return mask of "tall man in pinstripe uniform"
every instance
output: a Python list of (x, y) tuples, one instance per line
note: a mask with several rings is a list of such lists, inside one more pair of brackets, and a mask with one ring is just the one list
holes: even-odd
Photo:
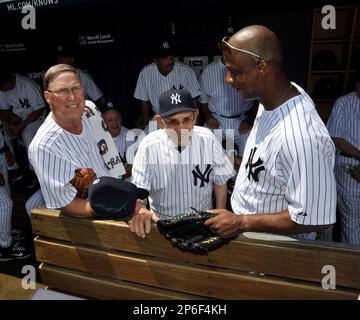
[(169, 90), (160, 95), (159, 102), (159, 115), (155, 116), (161, 129), (152, 132), (141, 141), (133, 164), (132, 179), (133, 183), (149, 192), (150, 211), (144, 208), (129, 221), (130, 229), (138, 235), (144, 237), (150, 230), (151, 222), (166, 217), (192, 212), (194, 208), (198, 210), (205, 210), (213, 207), (212, 193), (215, 192), (216, 208), (226, 208), (227, 182), (235, 173), (230, 161), (223, 151), (221, 144), (210, 130), (202, 127), (195, 126), (198, 111), (193, 102), (191, 95), (187, 90)]
[(2, 262), (17, 259), (22, 259), (30, 256), (30, 252), (25, 243), (19, 239), (13, 239), (11, 234), (12, 218), (12, 211), (13, 205), (12, 201), (10, 197), (10, 189), (8, 181), (7, 167), (6, 160), (4, 154), (4, 140), (2, 127), (1, 120), (0, 123), (0, 194), (0, 262)]
[(225, 83), (226, 68), (223, 62), (223, 56), (216, 61), (206, 66), (201, 75), (199, 80), (201, 89), (200, 103), (205, 117), (206, 126), (212, 129), (222, 129), (222, 139), (229, 138), (234, 141), (238, 148), (238, 155), (242, 156), (244, 150), (245, 144), (254, 120), (250, 115), (250, 111), (253, 107), (255, 110), (251, 113), (255, 115), (258, 104), (256, 101), (243, 100), (233, 87)]
[(254, 25), (244, 28), (228, 39), (223, 40), (224, 59), (227, 70), (226, 80), (235, 87), (239, 94), (245, 99), (258, 99), (260, 103), (257, 116), (247, 142), (231, 200), (232, 212), (225, 210), (214, 210), (217, 216), (206, 221), (205, 224), (222, 237), (230, 237), (246, 231), (280, 233), (303, 239), (315, 239), (316, 232), (325, 229), (336, 221), (336, 183), (334, 174), (335, 150), (334, 145), (325, 126), (317, 113), (313, 102), (301, 87), (289, 81), (282, 65), (282, 52), (280, 43), (276, 35), (266, 27)]
[(188, 90), (195, 101), (196, 107), (198, 104), (198, 98), (200, 95), (200, 87), (194, 71), (188, 66), (182, 63), (174, 61), (174, 51), (171, 44), (164, 40), (154, 52), (154, 62), (143, 67), (139, 75), (134, 93), (134, 97), (141, 101), (141, 123), (140, 127), (148, 129), (149, 120), (151, 120), (151, 114), (159, 114), (159, 96), (164, 92), (173, 89), (184, 89)]
[(328, 122), (327, 127), (337, 149), (335, 168), (335, 173), (337, 182), (338, 202), (340, 212), (341, 232), (341, 242), (356, 246), (360, 246), (360, 153), (360, 76), (358, 73), (356, 81), (356, 90), (337, 99), (334, 105)]

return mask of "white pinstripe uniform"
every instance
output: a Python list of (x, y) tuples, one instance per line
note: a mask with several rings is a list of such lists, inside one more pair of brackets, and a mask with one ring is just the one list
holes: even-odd
[[(274, 213), (289, 209), (291, 220), (302, 225), (320, 225), (333, 224), (336, 219), (336, 185), (335, 176), (333, 171), (335, 159), (335, 148), (327, 130), (316, 111), (312, 100), (300, 87), (293, 83), (301, 94), (289, 100), (272, 111), (266, 111), (261, 104), (251, 132), (247, 141), (241, 166), (236, 181), (231, 201), (233, 211), (237, 214)], [(305, 234), (291, 235), (301, 239), (315, 239), (317, 233), (313, 232)]]
[[(207, 103), (210, 111), (213, 117), (218, 120), (221, 129), (231, 129), (231, 137), (237, 145), (238, 147), (239, 154), (242, 155), (245, 147), (246, 140), (250, 132), (244, 134), (240, 134), (239, 129), (240, 124), (246, 117), (245, 112), (252, 108), (253, 102), (251, 101), (245, 101), (232, 86), (225, 83), (226, 71), (225, 66), (220, 59), (205, 67), (200, 77), (201, 94), (200, 99), (200, 103)], [(225, 139), (225, 132), (222, 130), (222, 139)], [(238, 116), (235, 118), (225, 118), (232, 116)]]
[(150, 101), (154, 113), (158, 115), (159, 109), (159, 96), (164, 92), (174, 88), (177, 89), (183, 88), (190, 92), (191, 97), (196, 99), (200, 94), (200, 87), (194, 71), (188, 66), (179, 62), (175, 62), (173, 69), (169, 74), (165, 76), (160, 73), (156, 64), (152, 63), (144, 66), (139, 75), (134, 94), (134, 98), (144, 101)]
[[(8, 110), (12, 107), (12, 112), (17, 115), (23, 120), (24, 120), (33, 112), (46, 106), (40, 87), (35, 81), (27, 77), (17, 74), (16, 75), (16, 85), (12, 90), (6, 91), (0, 91), (0, 109)], [(45, 119), (41, 116), (40, 118), (29, 124), (22, 130), (22, 139), (27, 150), (32, 140), (38, 129)]]
[(82, 70), (78, 69), (76, 69), (79, 73), (82, 86), (83, 86), (85, 95), (85, 99), (91, 100), (94, 102), (103, 96), (102, 92), (95, 83), (91, 76), (86, 72)]
[[(134, 155), (132, 155), (127, 152), (130, 146), (136, 142), (135, 136), (134, 136), (130, 130), (122, 126), (121, 129), (120, 133), (117, 137), (113, 138), (118, 152), (124, 167), (125, 167), (129, 164), (133, 164)], [(124, 180), (131, 181), (131, 177), (129, 177)]]
[[(134, 158), (126, 152), (130, 146), (134, 143), (135, 140), (131, 138), (131, 131), (122, 126), (120, 134), (116, 137), (114, 139), (115, 144), (124, 167), (128, 164), (132, 164)], [(40, 207), (46, 207), (45, 201), (41, 191), (41, 188), (36, 192), (26, 201), (25, 206), (27, 214), (30, 216), (32, 209)], [(124, 180), (131, 181), (131, 177), (129, 177)]]
[[(335, 172), (337, 183), (338, 199), (341, 221), (341, 242), (356, 246), (360, 246), (360, 183), (353, 179), (347, 169), (349, 166), (360, 165), (360, 161), (354, 158), (343, 156), (338, 152), (336, 156)], [(337, 99), (334, 105), (329, 119), (327, 125), (331, 137), (336, 138), (342, 138), (360, 150), (360, 100), (354, 91), (348, 94)]]
[(208, 129), (194, 126), (191, 138), (184, 150), (180, 153), (164, 129), (156, 130), (145, 137), (140, 144), (134, 160), (132, 175), (132, 182), (138, 186), (149, 191), (149, 199), (150, 207), (160, 218), (166, 216), (173, 216), (194, 211), (190, 207), (200, 210), (212, 208), (212, 198), (213, 184), (222, 185), (235, 175), (231, 162), (224, 153), (220, 143)]
[[(0, 247), (5, 248), (10, 246), (12, 241), (11, 233), (12, 217), (12, 211), (13, 203), (10, 197), (10, 189), (8, 181), (8, 174), (6, 160), (3, 151), (0, 155), (0, 173), (4, 176), (5, 185), (0, 187)], [(4, 147), (3, 129), (1, 127), (0, 131), (0, 148)], [(0, 120), (0, 128), (2, 124)]]
[[(105, 163), (104, 154), (100, 154), (99, 149), (99, 134), (94, 131), (86, 112), (85, 111), (82, 117), (83, 129), (81, 135), (74, 135), (58, 126), (52, 118), (52, 113), (50, 113), (43, 124), (39, 129), (29, 148), (29, 158), (33, 166), (39, 180), (42, 192), (47, 208), (61, 208), (69, 204), (75, 197), (77, 192), (70, 182), (74, 175), (75, 170), (81, 168), (92, 168), (96, 173), (98, 177), (112, 175)], [(99, 121), (103, 122), (100, 113), (97, 112), (92, 115), (98, 117)], [(119, 169), (119, 173), (123, 175), (124, 171), (121, 163), (122, 170)], [(108, 133), (109, 139), (107, 143), (112, 141), (110, 134)], [(113, 167), (120, 165), (115, 161)], [(32, 196), (38, 199), (38, 193)]]

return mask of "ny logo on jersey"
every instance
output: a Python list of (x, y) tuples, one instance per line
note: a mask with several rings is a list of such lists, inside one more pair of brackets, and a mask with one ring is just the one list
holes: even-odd
[(29, 103), (28, 99), (24, 98), (24, 100), (19, 99), (19, 101), (21, 105), (22, 108), (26, 108), (27, 109), (31, 107), (31, 105)]
[(108, 149), (108, 147), (105, 140), (103, 139), (98, 142), (98, 143), (100, 154), (103, 155), (107, 153)]
[(172, 94), (171, 97), (171, 104), (176, 104), (181, 103), (181, 98), (179, 94), (177, 92), (176, 94)]
[[(259, 158), (255, 163), (253, 158), (257, 149), (256, 147), (251, 150), (250, 155), (248, 161), (245, 166), (246, 169), (250, 168), (249, 169), (249, 171), (247, 177), (250, 181), (250, 174), (254, 180), (254, 181), (258, 182), (259, 180), (259, 173), (264, 170), (265, 170), (265, 167), (263, 165), (262, 167), (263, 161)], [(253, 170), (254, 168), (254, 172)]]
[(173, 90), (175, 90), (179, 89), (180, 90), (184, 88), (185, 87), (181, 84), (180, 83), (179, 88), (175, 88), (177, 87), (174, 85), (172, 87)]
[(195, 166), (195, 170), (192, 170), (192, 171), (194, 178), (194, 186), (197, 186), (198, 184), (198, 178), (200, 181), (200, 187), (204, 187), (205, 183), (209, 183), (209, 178), (210, 174), (213, 169), (210, 164), (207, 164), (207, 166), (203, 174), (202, 172), (201, 172), (198, 164)]

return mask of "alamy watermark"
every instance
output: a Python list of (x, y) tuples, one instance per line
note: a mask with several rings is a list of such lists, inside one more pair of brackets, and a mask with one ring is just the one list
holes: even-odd
[(22, 18), (21, 24), (22, 28), (26, 30), (31, 29), (36, 29), (36, 12), (35, 8), (31, 5), (27, 5), (23, 7), (22, 7), (21, 11), (23, 14), (27, 14)]
[(336, 270), (334, 266), (330, 265), (325, 265), (324, 267), (323, 265), (321, 272), (322, 274), (326, 274), (322, 279), (321, 283), (323, 289), (336, 289)]
[(324, 30), (327, 30), (332, 29), (332, 30), (336, 29), (336, 10), (334, 6), (330, 5), (326, 5), (322, 7), (321, 12), (321, 13), (326, 15), (321, 19), (321, 25)]
[(30, 289), (35, 290), (36, 288), (36, 270), (34, 266), (32, 265), (24, 265), (21, 272), (23, 274), (25, 274), (26, 275), (22, 278), (21, 285), (24, 290), (28, 290)]

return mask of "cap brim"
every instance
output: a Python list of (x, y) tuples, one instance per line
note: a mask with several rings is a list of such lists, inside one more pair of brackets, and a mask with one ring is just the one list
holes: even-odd
[(171, 116), (172, 115), (183, 112), (196, 112), (197, 110), (198, 109), (184, 106), (180, 106), (176, 108), (163, 113), (159, 113), (160, 116), (163, 117)]

